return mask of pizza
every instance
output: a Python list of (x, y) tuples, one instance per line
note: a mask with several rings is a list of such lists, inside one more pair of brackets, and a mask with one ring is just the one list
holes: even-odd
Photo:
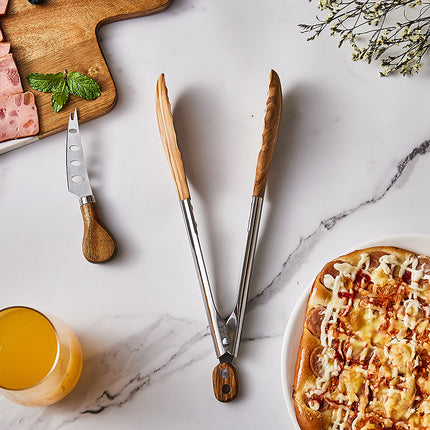
[(293, 397), (297, 420), (302, 430), (414, 429), (430, 429), (430, 257), (419, 255), (403, 249), (391, 247), (374, 247), (352, 252), (326, 264), (313, 283), (306, 310), (305, 320), (296, 363)]

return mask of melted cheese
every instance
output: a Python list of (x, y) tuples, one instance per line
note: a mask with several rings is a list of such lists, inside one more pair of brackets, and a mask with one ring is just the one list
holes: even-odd
[(339, 381), (339, 392), (345, 394), (348, 404), (352, 404), (354, 402), (359, 400), (357, 394), (364, 385), (367, 377), (367, 373), (365, 369), (363, 369), (358, 366), (353, 366), (345, 369), (341, 374)]
[(373, 284), (377, 286), (384, 285), (385, 285), (390, 282), (391, 278), (382, 267), (381, 267), (371, 273), (371, 280)]
[[(401, 262), (395, 255), (389, 254), (381, 256), (378, 268), (369, 271), (370, 257), (364, 253), (356, 266), (346, 263), (337, 263), (333, 266), (339, 273), (336, 277), (326, 274), (322, 282), (332, 293), (332, 298), (327, 305), (321, 327), (321, 344), (324, 348), (319, 359), (324, 374), (317, 378), (315, 386), (307, 393), (321, 395), (331, 406), (331, 430), (354, 429), (377, 429), (371, 421), (380, 420), (388, 427), (396, 424), (397, 428), (407, 428), (413, 430), (430, 429), (430, 401), (422, 400), (417, 410), (413, 409), (417, 384), (423, 393), (430, 394), (430, 376), (416, 377), (416, 370), (422, 365), (419, 354), (420, 348), (429, 348), (430, 344), (424, 344), (422, 340), (430, 338), (430, 284), (420, 285), (420, 279), (430, 279), (418, 265), (418, 259), (413, 256)], [(385, 305), (379, 301), (377, 306), (372, 306), (372, 299), (367, 306), (361, 308), (360, 298), (352, 298), (351, 291), (359, 270), (371, 281), (366, 294), (366, 299), (373, 294), (379, 299), (378, 291), (382, 291), (387, 298), (397, 294), (403, 294)], [(311, 399), (308, 405), (318, 411), (320, 403)], [(350, 331), (346, 334), (343, 327)]]
[(421, 311), (421, 306), (418, 300), (414, 299), (409, 299), (404, 302), (405, 310), (405, 314), (403, 322), (404, 322), (405, 327), (412, 329), (413, 329), (417, 326), (418, 322), (421, 317), (420, 313)]
[(390, 384), (390, 386), (382, 398), (386, 416), (396, 420), (408, 420), (412, 413), (412, 408), (411, 408), (415, 393), (415, 380), (413, 376), (409, 374), (405, 379), (404, 386), (398, 388)]
[(384, 349), (384, 353), (389, 365), (401, 372), (411, 372), (415, 366), (415, 359), (416, 349), (415, 342), (404, 339), (400, 341), (394, 339), (386, 345)]
[(379, 313), (374, 311), (370, 308), (366, 308), (364, 315), (365, 324), (360, 331), (360, 337), (366, 342), (371, 342), (381, 325), (384, 321), (383, 315)]
[(427, 395), (430, 395), (430, 380), (427, 379), (423, 377), (419, 377), (417, 380), (417, 384), (420, 388), (420, 391)]

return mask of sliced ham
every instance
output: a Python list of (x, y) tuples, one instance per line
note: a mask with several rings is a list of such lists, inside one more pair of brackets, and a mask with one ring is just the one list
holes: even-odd
[(6, 11), (8, 3), (9, 0), (0, 0), (0, 15), (2, 15), (6, 13)]
[(1, 27), (0, 28), (0, 42), (4, 40), (4, 36), (2, 32)]
[(15, 63), (12, 54), (8, 54), (5, 56), (0, 58), (0, 96), (10, 95), (23, 92), (20, 77)]
[(12, 139), (36, 135), (39, 131), (39, 123), (37, 110), (33, 93), (29, 92), (0, 97), (0, 142)]
[(8, 54), (9, 54), (10, 50), (10, 43), (8, 42), (0, 42), (0, 57), (2, 57)]

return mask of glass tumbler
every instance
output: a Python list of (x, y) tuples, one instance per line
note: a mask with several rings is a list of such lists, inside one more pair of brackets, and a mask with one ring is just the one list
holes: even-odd
[(0, 309), (0, 393), (5, 397), (19, 404), (27, 406), (48, 406), (64, 398), (76, 385), (82, 370), (82, 350), (78, 339), (74, 333), (63, 321), (56, 317), (25, 306), (16, 306)]

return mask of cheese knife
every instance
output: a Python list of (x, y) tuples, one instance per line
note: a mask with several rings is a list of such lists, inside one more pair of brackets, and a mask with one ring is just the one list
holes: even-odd
[(112, 235), (102, 222), (96, 201), (90, 183), (87, 171), (80, 135), (77, 109), (75, 109), (73, 117), (70, 113), (69, 118), (66, 140), (66, 167), (68, 190), (73, 194), (79, 197), (81, 214), (83, 219), (84, 229), (82, 244), (82, 251), (84, 256), (89, 262), (96, 263), (104, 262), (109, 260), (115, 255), (116, 249), (115, 241)]

